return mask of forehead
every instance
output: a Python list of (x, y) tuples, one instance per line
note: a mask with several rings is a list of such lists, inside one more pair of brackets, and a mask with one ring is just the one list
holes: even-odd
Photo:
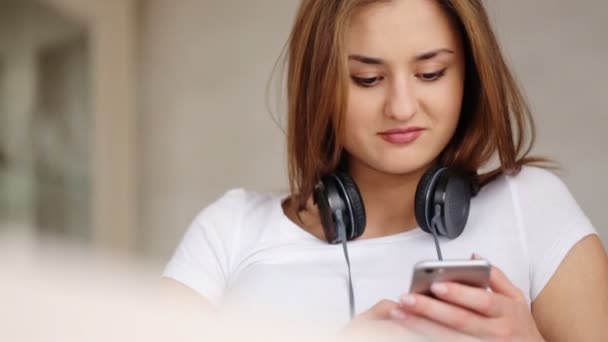
[(426, 50), (442, 47), (457, 49), (460, 43), (460, 35), (456, 25), (447, 12), (441, 6), (437, 0), (395, 0), (391, 1), (382, 1), (361, 8), (354, 14), (347, 35), (347, 42), (350, 53), (366, 52), (384, 56), (396, 54), (405, 55), (413, 55)]

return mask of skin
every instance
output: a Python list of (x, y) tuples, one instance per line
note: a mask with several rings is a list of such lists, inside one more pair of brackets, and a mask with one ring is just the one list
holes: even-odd
[[(355, 180), (366, 204), (367, 224), (363, 239), (385, 236), (417, 228), (413, 207), (414, 193), (421, 176), (437, 157), (453, 135), (458, 122), (464, 87), (465, 63), (461, 38), (453, 23), (434, 0), (396, 0), (367, 6), (356, 14), (348, 33), (349, 65), (351, 80), (345, 126), (345, 149), (349, 156), (349, 173)], [(353, 331), (362, 326), (370, 327), (370, 322), (382, 322), (382, 330), (388, 324), (440, 340), (463, 341), (481, 340), (488, 341), (541, 341), (545, 339), (559, 341), (598, 341), (608, 335), (604, 322), (608, 322), (608, 258), (597, 236), (589, 236), (576, 244), (569, 252), (547, 285), (533, 303), (531, 312), (521, 291), (497, 268), (492, 268), (489, 291), (453, 283), (437, 284), (433, 287), (437, 299), (421, 295), (404, 294), (400, 302), (382, 301), (354, 319), (344, 331)], [(324, 240), (323, 231), (316, 208), (311, 201), (298, 218), (286, 201), (283, 206), (286, 215), (303, 229)], [(400, 145), (388, 143), (380, 133), (395, 128), (420, 127), (423, 133), (412, 143)], [(171, 290), (194, 296), (193, 291), (172, 280), (164, 280)]]

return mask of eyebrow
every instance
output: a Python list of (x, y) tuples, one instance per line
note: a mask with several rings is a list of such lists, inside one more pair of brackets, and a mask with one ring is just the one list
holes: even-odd
[(382, 59), (371, 57), (360, 55), (354, 54), (356, 55), (349, 55), (349, 60), (352, 60), (360, 62), (365, 64), (378, 65), (384, 64), (384, 62)]
[[(442, 48), (443, 49), (438, 49), (423, 53), (415, 56), (414, 59), (416, 61), (423, 61), (432, 59), (441, 54), (446, 53), (450, 54), (454, 54), (453, 50)], [(380, 65), (385, 64), (384, 60), (378, 58), (361, 55), (357, 54), (352, 54), (354, 55), (349, 55), (348, 59), (360, 62), (366, 64), (376, 65)]]
[(454, 51), (449, 49), (443, 48), (439, 49), (420, 54), (415, 57), (415, 60), (418, 61), (428, 60), (433, 58), (443, 53), (454, 54)]

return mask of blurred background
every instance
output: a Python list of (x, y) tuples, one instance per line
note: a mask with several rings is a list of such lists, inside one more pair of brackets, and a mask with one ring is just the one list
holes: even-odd
[[(51, 233), (95, 247), (116, 249), (163, 263), (171, 254), (191, 220), (204, 207), (230, 188), (241, 187), (262, 191), (287, 191), (284, 135), (274, 117), (284, 117), (280, 68), (267, 90), (274, 66), (286, 42), (298, 0), (0, 0), (0, 230), (18, 230), (36, 234)], [(562, 168), (560, 174), (607, 244), (608, 240), (608, 211), (603, 208), (608, 192), (603, 176), (608, 173), (608, 138), (604, 132), (608, 127), (608, 40), (608, 2), (597, 0), (486, 1), (507, 57), (530, 101), (537, 122), (538, 138), (535, 152), (558, 161)]]

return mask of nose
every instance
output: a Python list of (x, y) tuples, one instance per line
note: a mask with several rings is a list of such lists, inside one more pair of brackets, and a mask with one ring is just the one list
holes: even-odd
[(411, 85), (405, 80), (395, 80), (389, 90), (387, 96), (385, 104), (385, 113), (387, 116), (400, 121), (407, 121), (415, 115), (418, 109), (415, 95)]

